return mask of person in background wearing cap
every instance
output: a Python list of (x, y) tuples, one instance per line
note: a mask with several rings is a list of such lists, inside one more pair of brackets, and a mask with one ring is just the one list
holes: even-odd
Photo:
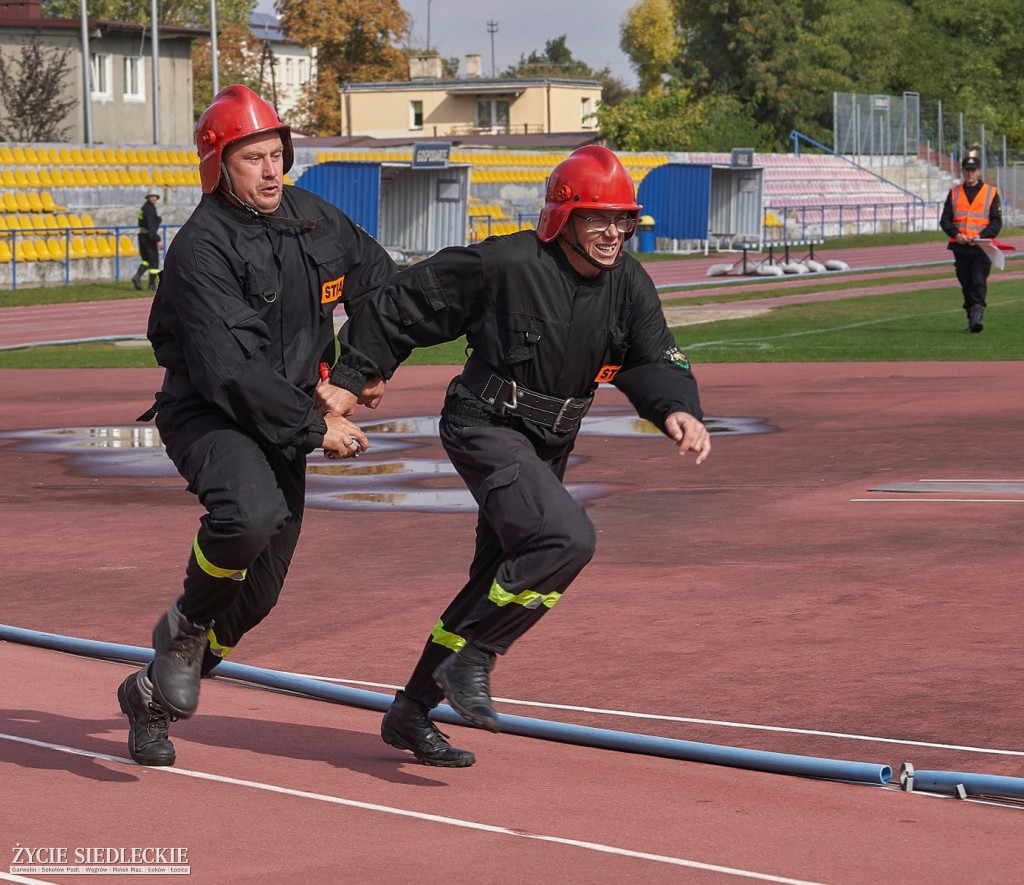
[(138, 213), (138, 245), (141, 263), (132, 279), (133, 286), (139, 291), (143, 290), (142, 280), (144, 276), (148, 276), (148, 287), (150, 291), (155, 290), (159, 273), (160, 253), (162, 242), (160, 231), (161, 218), (157, 213), (156, 204), (160, 196), (156, 193), (152, 192), (147, 195)]
[(375, 388), (354, 373), (329, 372), (337, 349), (332, 314), (341, 303), (350, 312), (395, 273), (394, 262), (378, 243), (337, 208), (304, 189), (282, 184), (294, 160), (290, 129), (280, 121), (273, 107), (245, 86), (232, 85), (218, 93), (196, 123), (196, 138), (203, 197), (170, 245), (149, 318), (148, 337), (166, 378), (153, 406), (140, 420), (155, 418), (167, 454), (206, 510), (188, 550), (182, 590), (152, 630), (154, 660), (118, 686), (118, 700), (129, 722), (129, 753), (141, 765), (172, 765), (176, 758), (167, 728), (171, 719), (191, 717), (198, 705), (200, 681), (276, 604), (299, 536), (303, 513), (307, 454), (320, 447), (331, 458), (351, 458), (369, 447), (364, 432), (347, 419), (358, 401), (375, 406)]
[(343, 362), (367, 382), (390, 377), (413, 349), (467, 336), (470, 357), (448, 388), (440, 422), (441, 443), (478, 505), (475, 551), (467, 581), (435, 624), (407, 684), (397, 694), (381, 725), (382, 740), (432, 766), (467, 767), (475, 763), (474, 753), (452, 746), (428, 716), (445, 696), (458, 713), (479, 727), (498, 732), (501, 724), (492, 704), (489, 678), (494, 661), (553, 607), (595, 553), (596, 532), (590, 518), (562, 483), (571, 450), (599, 382), (610, 382), (623, 391), (641, 416), (651, 421), (673, 441), (680, 455), (693, 451), (699, 465), (711, 451), (694, 375), (667, 326), (655, 286), (643, 267), (623, 250), (625, 241), (635, 233), (639, 212), (631, 176), (612, 152), (598, 145), (578, 149), (552, 171), (537, 229), (489, 239), (468, 247), (449, 247), (397, 274), (388, 285), (363, 302), (339, 333)]
[(967, 316), (966, 332), (977, 333), (983, 331), (983, 318), (987, 300), (987, 281), (991, 268), (991, 261), (978, 244), (978, 239), (993, 239), (1002, 229), (1002, 214), (1000, 198), (996, 186), (982, 182), (978, 157), (969, 154), (962, 162), (962, 182), (952, 187), (946, 199), (940, 219), (940, 226), (949, 238), (948, 249), (953, 252), (955, 272), (963, 293), (963, 306)]

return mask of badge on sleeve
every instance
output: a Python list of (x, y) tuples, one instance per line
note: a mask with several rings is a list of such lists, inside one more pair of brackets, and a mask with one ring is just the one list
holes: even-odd
[(677, 347), (673, 346), (665, 351), (663, 355), (664, 359), (681, 369), (686, 370), (690, 370), (690, 362), (684, 353)]

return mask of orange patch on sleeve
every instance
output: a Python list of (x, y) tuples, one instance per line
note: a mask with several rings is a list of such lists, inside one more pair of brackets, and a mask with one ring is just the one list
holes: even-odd
[(341, 298), (343, 290), (344, 275), (334, 280), (326, 282), (322, 285), (321, 294), (321, 303), (325, 304), (334, 302)]

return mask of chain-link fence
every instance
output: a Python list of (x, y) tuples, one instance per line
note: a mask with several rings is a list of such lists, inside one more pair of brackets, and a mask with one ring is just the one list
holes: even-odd
[(833, 97), (834, 125), (834, 150), (861, 165), (874, 169), (901, 186), (908, 187), (908, 169), (914, 167), (934, 170), (938, 175), (925, 179), (923, 198), (932, 201), (945, 199), (944, 184), (933, 194), (932, 187), (940, 174), (957, 181), (960, 177), (960, 161), (972, 153), (980, 158), (983, 178), (996, 184), (1002, 195), (1005, 223), (1014, 226), (1024, 219), (1024, 150), (1009, 148), (1005, 134), (988, 132), (985, 124), (962, 112), (945, 110), (941, 101), (922, 101), (917, 93), (907, 92), (899, 96), (837, 93)]

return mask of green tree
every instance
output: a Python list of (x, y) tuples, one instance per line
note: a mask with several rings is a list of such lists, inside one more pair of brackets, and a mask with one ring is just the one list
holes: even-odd
[(677, 35), (674, 11), (670, 0), (642, 0), (628, 9), (620, 26), (620, 47), (631, 60), (639, 80), (639, 92), (644, 95), (651, 95), (660, 90), (680, 53), (680, 42)]
[(78, 103), (75, 99), (61, 98), (65, 93), (65, 84), (70, 75), (69, 48), (43, 47), (39, 36), (34, 36), (21, 46), (16, 60), (0, 55), (0, 98), (4, 112), (0, 119), (0, 137), (10, 141), (33, 142), (63, 141), (69, 128), (61, 123)]
[(602, 87), (602, 104), (616, 105), (633, 93), (624, 82), (612, 75), (610, 69), (606, 68), (596, 71), (584, 62), (575, 58), (566, 44), (567, 39), (565, 34), (547, 42), (543, 54), (533, 50), (529, 56), (521, 56), (520, 61), (506, 69), (500, 76), (507, 78), (557, 78), (598, 80)]
[(338, 133), (340, 129), (340, 93), (343, 82), (402, 80), (408, 77), (406, 58), (397, 46), (409, 35), (410, 19), (396, 0), (277, 0), (284, 34), (302, 45), (317, 47), (317, 75), (315, 83), (311, 83), (303, 104), (303, 128), (320, 135)]
[[(210, 0), (157, 0), (157, 14), (159, 23), (169, 25), (210, 27)], [(88, 0), (88, 14), (90, 18), (107, 21), (149, 22), (151, 18), (151, 5), (149, 0)], [(218, 29), (235, 24), (247, 25), (250, 14), (256, 8), (257, 0), (217, 0)], [(42, 0), (43, 16), (51, 18), (79, 18), (81, 9), (80, 0)]]

